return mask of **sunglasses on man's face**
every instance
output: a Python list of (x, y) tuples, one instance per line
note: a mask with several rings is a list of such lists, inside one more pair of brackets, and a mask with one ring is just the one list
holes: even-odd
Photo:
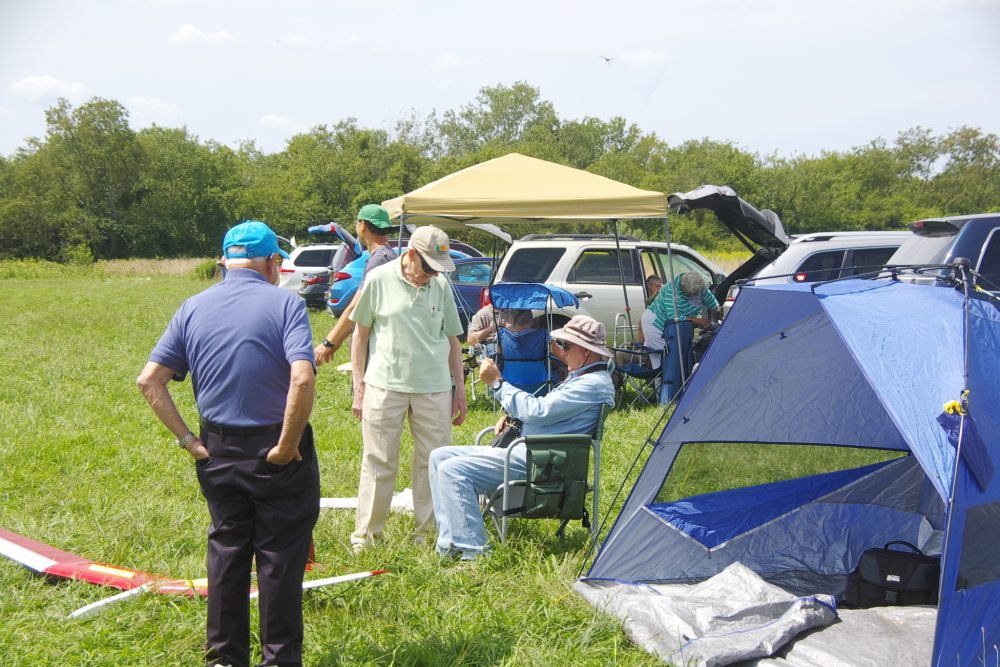
[(560, 349), (564, 351), (568, 351), (570, 349), (571, 343), (561, 339), (553, 339), (553, 343)]
[(422, 270), (425, 274), (432, 275), (439, 273), (437, 270), (432, 268), (427, 262), (421, 253), (417, 251), (415, 251), (420, 261)]

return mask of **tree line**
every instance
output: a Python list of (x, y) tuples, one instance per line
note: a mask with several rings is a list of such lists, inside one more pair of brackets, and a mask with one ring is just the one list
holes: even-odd
[[(264, 220), (283, 236), (303, 238), (307, 226), (330, 221), (350, 222), (361, 205), (394, 197), (468, 166), (514, 151), (593, 172), (644, 189), (673, 193), (708, 183), (731, 186), (752, 205), (777, 211), (789, 232), (893, 229), (919, 218), (1000, 210), (1000, 138), (964, 125), (941, 135), (920, 127), (903, 131), (892, 141), (877, 139), (849, 150), (787, 157), (749, 152), (736, 144), (704, 138), (671, 145), (622, 118), (563, 120), (530, 84), (482, 88), (474, 100), (457, 110), (404, 117), (389, 128), (364, 128), (353, 117), (293, 136), (279, 153), (265, 153), (249, 139), (235, 148), (200, 139), (185, 128), (148, 127), (137, 131), (129, 126), (127, 109), (117, 101), (95, 98), (75, 108), (63, 99), (46, 111), (46, 137), (29, 139), (12, 155), (0, 158), (0, 258), (33, 258), (63, 261), (149, 257), (210, 256), (216, 254), (226, 229), (239, 220)], [(708, 212), (670, 218), (673, 240), (705, 249), (732, 249), (733, 240)], [(659, 222), (631, 221), (622, 230), (647, 238), (663, 238)], [(577, 232), (608, 231), (597, 224), (577, 226)]]

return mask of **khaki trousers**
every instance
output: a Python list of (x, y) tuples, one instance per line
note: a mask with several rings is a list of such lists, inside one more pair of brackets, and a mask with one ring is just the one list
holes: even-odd
[(355, 530), (351, 537), (352, 544), (365, 543), (380, 536), (388, 517), (399, 464), (400, 442), (403, 430), (404, 418), (408, 418), (414, 443), (414, 451), (411, 474), (416, 535), (436, 533), (429, 481), (428, 461), (431, 450), (451, 444), (451, 419), (452, 391), (408, 394), (391, 391), (366, 384), (362, 417), (362, 430), (364, 449), (360, 478)]

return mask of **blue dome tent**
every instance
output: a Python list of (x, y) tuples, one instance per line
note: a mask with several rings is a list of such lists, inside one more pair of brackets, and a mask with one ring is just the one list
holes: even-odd
[[(745, 287), (659, 436), (629, 496), (585, 578), (661, 584), (702, 581), (739, 562), (767, 580), (799, 594), (838, 594), (863, 551), (895, 539), (924, 544), (933, 533), (941, 540), (942, 568), (931, 664), (935, 667), (978, 664), (985, 645), (1000, 644), (1000, 476), (993, 472), (1000, 459), (1000, 313), (995, 306), (952, 289), (888, 281), (849, 280), (811, 286), (803, 284)], [(698, 496), (673, 503), (655, 502), (680, 449), (688, 443), (759, 443), (841, 446), (894, 450), (909, 456), (857, 469)], [(943, 408), (960, 404), (967, 389), (967, 413)], [(844, 643), (845, 664), (851, 664), (851, 646)]]

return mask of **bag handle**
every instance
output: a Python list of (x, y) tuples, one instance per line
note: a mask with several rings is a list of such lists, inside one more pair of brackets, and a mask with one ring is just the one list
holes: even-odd
[(925, 555), (919, 548), (908, 542), (904, 541), (893, 541), (886, 544), (883, 548), (884, 549), (888, 550), (889, 546), (898, 544), (903, 545), (908, 547), (921, 556)]

